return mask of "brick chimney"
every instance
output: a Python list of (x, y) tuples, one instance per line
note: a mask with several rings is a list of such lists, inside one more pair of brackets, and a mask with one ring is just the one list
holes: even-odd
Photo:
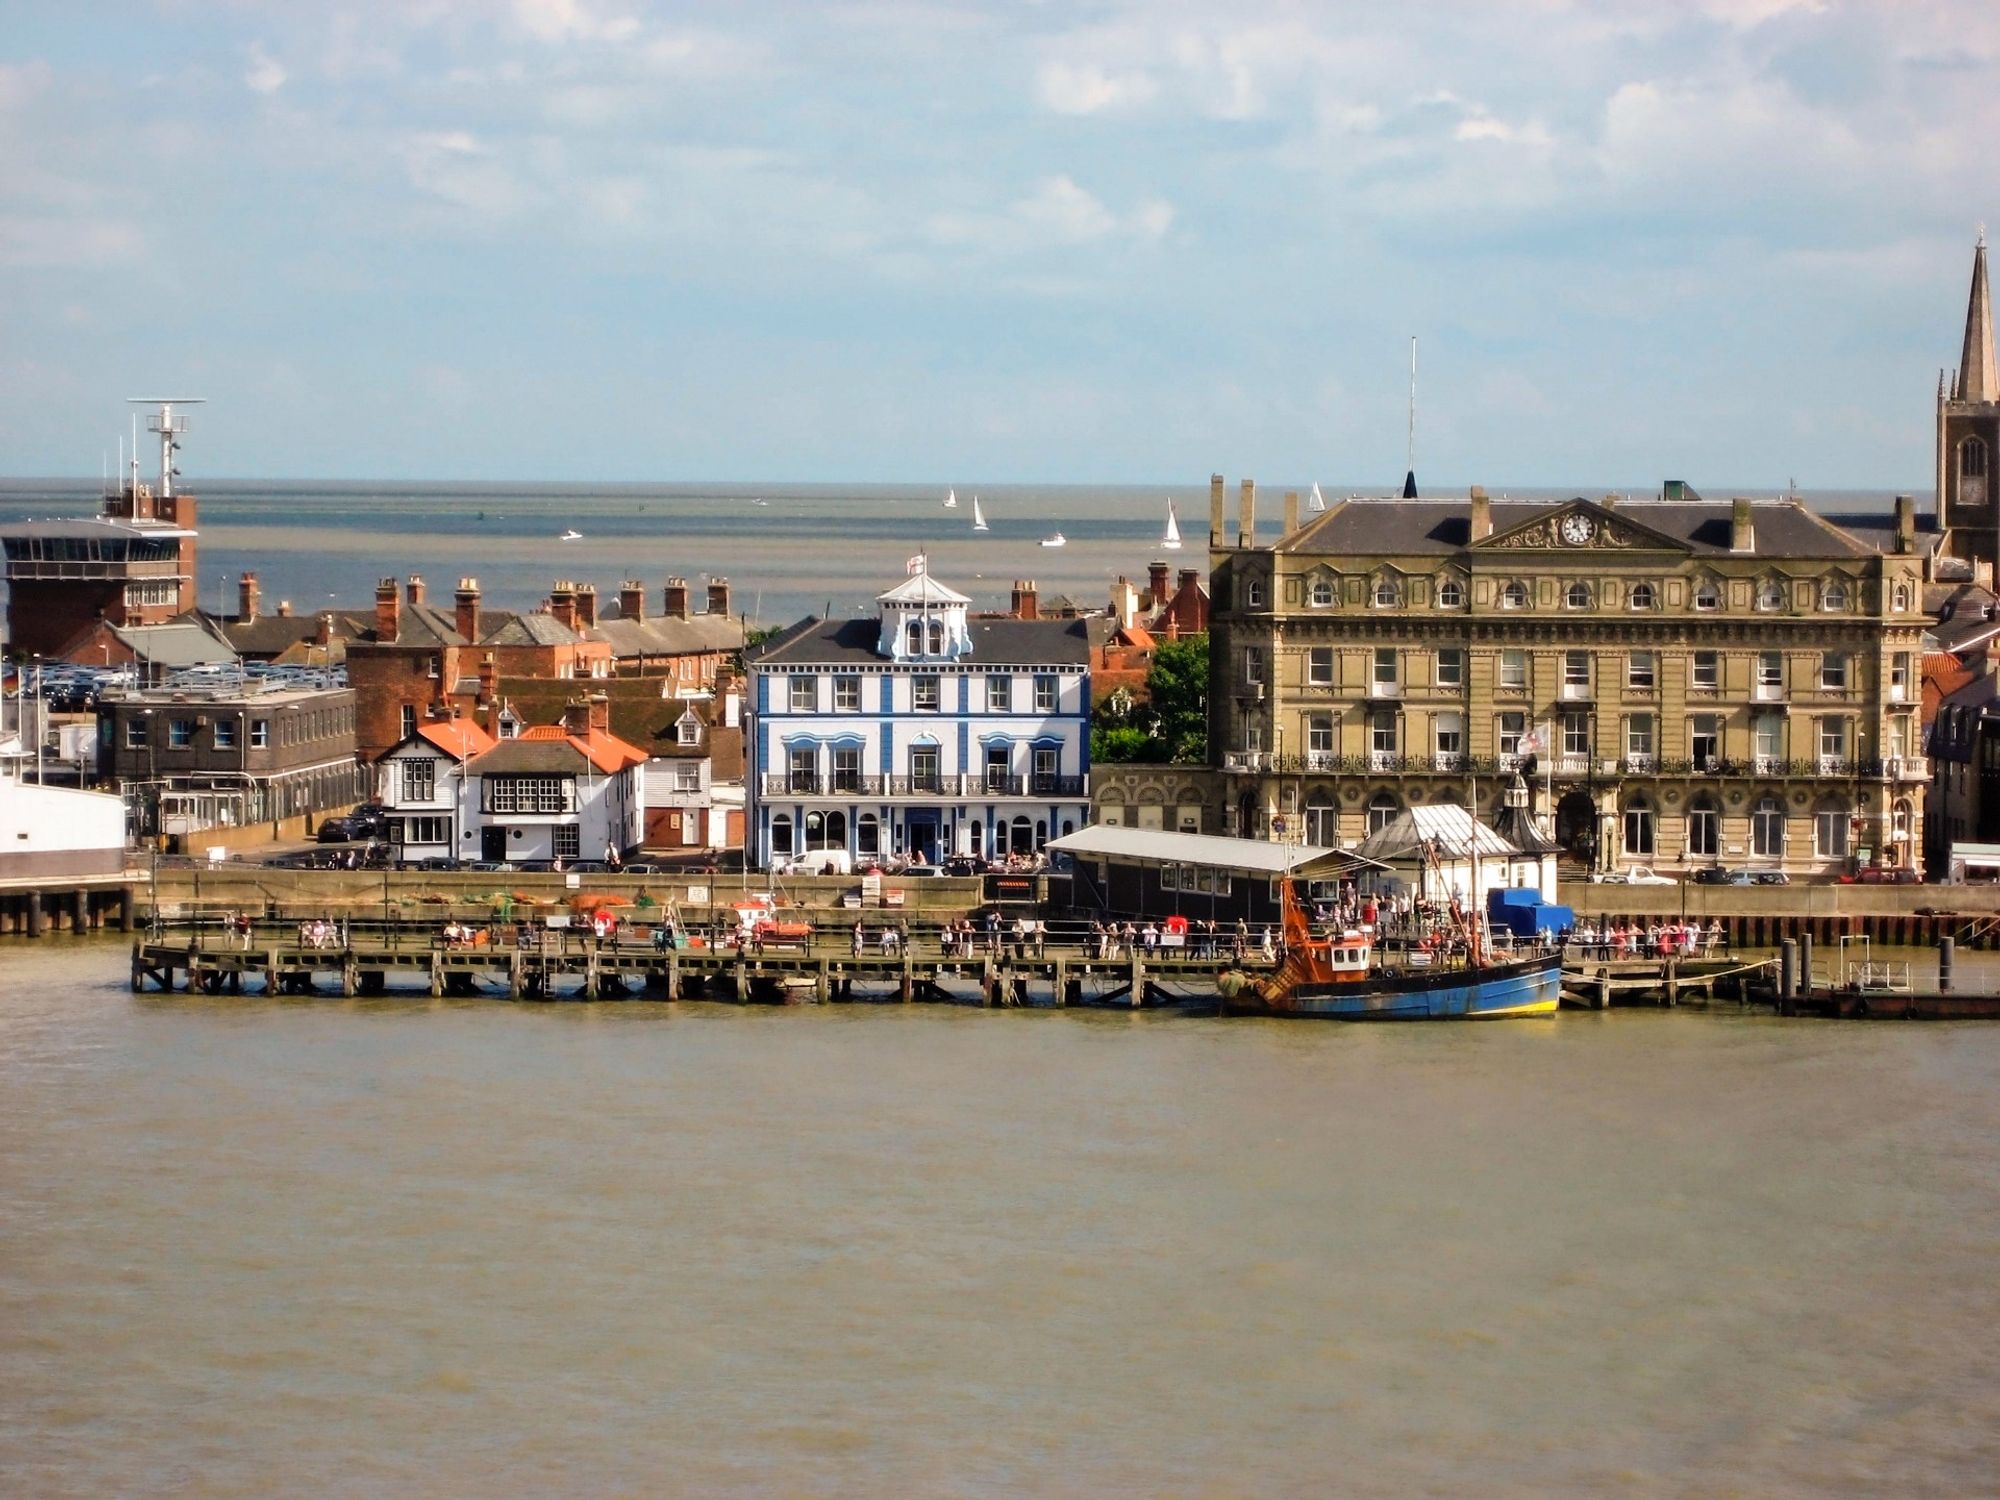
[(276, 613), (279, 618), (290, 618), (292, 611), (292, 605), (290, 599), (281, 599), (277, 607)]
[(1168, 600), (1169, 563), (1157, 560), (1149, 564), (1148, 583), (1149, 607), (1155, 609), (1162, 607)]
[(1896, 496), (1894, 503), (1895, 525), (1895, 551), (1899, 554), (1913, 554), (1917, 549), (1915, 507), (1913, 497), (1906, 494)]
[(619, 612), (622, 619), (636, 622), (643, 621), (645, 613), (644, 590), (641, 581), (628, 579), (621, 583), (619, 594)]
[(1284, 499), (1282, 535), (1288, 536), (1298, 529), (1299, 504), (1299, 493), (1295, 490), (1287, 490)]
[(1112, 585), (1110, 601), (1110, 614), (1119, 628), (1129, 628), (1134, 622), (1138, 608), (1136, 591), (1125, 577), (1121, 576)]
[(480, 703), (485, 704), (493, 701), (497, 687), (497, 667), (492, 654), (488, 652), (483, 655), (478, 667), (478, 698)]
[(731, 591), (729, 581), (725, 578), (711, 579), (707, 587), (707, 612), (712, 615), (727, 616), (731, 611)]
[(1250, 548), (1255, 546), (1256, 485), (1254, 480), (1246, 478), (1240, 482), (1239, 509), (1239, 547)]
[(1200, 575), (1199, 570), (1194, 568), (1183, 568), (1178, 575), (1176, 593), (1186, 589), (1198, 583)]
[(1488, 537), (1494, 532), (1490, 498), (1482, 486), (1471, 486), (1469, 497), (1469, 540), (1476, 543)]
[(398, 588), (395, 578), (384, 578), (378, 585), (376, 592), (376, 619), (375, 632), (377, 641), (381, 643), (393, 643), (398, 639), (400, 607)]
[(558, 580), (552, 585), (547, 602), (547, 612), (557, 623), (574, 630), (577, 618), (576, 584), (569, 580)]
[(608, 696), (601, 692), (589, 696), (587, 707), (587, 720), (590, 730), (610, 733), (610, 713)]
[(1215, 548), (1222, 546), (1226, 521), (1225, 516), (1226, 499), (1224, 475), (1213, 474), (1210, 481), (1210, 547)]
[(313, 645), (323, 647), (331, 646), (333, 619), (331, 612), (321, 612), (316, 619)]
[(565, 706), (563, 720), (563, 727), (566, 734), (582, 737), (588, 736), (591, 724), (592, 710), (588, 700), (581, 698), (568, 700)]
[(594, 584), (583, 583), (577, 585), (575, 597), (576, 603), (576, 627), (582, 629), (595, 629), (598, 616), (598, 595)]
[(1037, 583), (1032, 580), (1015, 580), (1012, 587), (1012, 599), (1010, 612), (1014, 618), (1021, 620), (1035, 620), (1039, 618)]
[(259, 616), (260, 590), (257, 575), (254, 571), (244, 571), (239, 579), (239, 605), (237, 617), (240, 622), (254, 622)]
[(685, 577), (670, 577), (666, 582), (663, 594), (663, 616), (668, 619), (685, 620), (688, 616), (688, 585)]
[(426, 603), (426, 585), (422, 576), (413, 574), (408, 578), (405, 591), (407, 604), (413, 607), (420, 606)]
[(1752, 502), (1748, 499), (1739, 497), (1732, 500), (1731, 553), (1751, 553), (1755, 551), (1755, 540)]
[(480, 637), (480, 587), (475, 577), (462, 577), (459, 581), (455, 596), (455, 627), (460, 635), (469, 643), (475, 643)]

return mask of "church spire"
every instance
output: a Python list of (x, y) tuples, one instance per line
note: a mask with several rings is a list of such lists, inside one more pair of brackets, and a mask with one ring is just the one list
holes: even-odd
[(2000, 401), (2000, 373), (1996, 373), (1996, 362), (1987, 271), (1985, 234), (1982, 228), (1976, 250), (1962, 354), (1955, 397), (1960, 401), (1989, 402)]

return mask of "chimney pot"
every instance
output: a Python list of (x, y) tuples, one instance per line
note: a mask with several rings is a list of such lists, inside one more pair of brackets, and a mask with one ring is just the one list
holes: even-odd
[(480, 602), (480, 587), (475, 577), (462, 577), (459, 581), (455, 596), (455, 629), (469, 644), (479, 640)]
[(597, 592), (594, 585), (586, 583), (577, 586), (575, 593), (575, 626), (582, 629), (595, 629), (597, 622)]
[(663, 594), (663, 614), (667, 619), (684, 620), (688, 617), (688, 586), (685, 577), (670, 577), (666, 582)]
[(1014, 580), (1011, 615), (1020, 620), (1035, 620), (1039, 618), (1037, 584), (1032, 580)]
[(587, 700), (580, 698), (568, 701), (565, 706), (563, 720), (563, 727), (566, 734), (582, 737), (589, 735), (591, 723), (591, 705)]
[(1168, 581), (1170, 573), (1169, 564), (1162, 560), (1152, 562), (1149, 566), (1149, 607), (1156, 609), (1163, 607), (1168, 598)]
[(399, 630), (400, 600), (396, 580), (392, 577), (382, 579), (378, 584), (376, 592), (376, 638), (379, 643), (394, 643), (398, 638)]
[(635, 580), (625, 580), (620, 584), (619, 609), (621, 618), (635, 622), (643, 621), (645, 614), (644, 589), (642, 582)]
[(255, 621), (259, 617), (260, 589), (257, 574), (253, 571), (244, 571), (239, 582), (239, 601), (238, 620), (245, 622)]
[(426, 603), (426, 583), (420, 575), (411, 575), (407, 581), (406, 590), (407, 603), (414, 607)]
[(706, 609), (709, 614), (719, 616), (728, 616), (731, 612), (731, 590), (728, 578), (714, 578), (708, 583)]
[(290, 618), (292, 611), (292, 605), (290, 599), (280, 599), (276, 612), (280, 618)]

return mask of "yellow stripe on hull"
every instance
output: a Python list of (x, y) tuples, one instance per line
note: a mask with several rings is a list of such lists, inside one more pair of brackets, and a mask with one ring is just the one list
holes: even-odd
[(1469, 1014), (1465, 1019), (1496, 1019), (1540, 1015), (1554, 1015), (1559, 1009), (1559, 1001), (1555, 999), (1538, 1000), (1515, 1006), (1500, 1009), (1479, 1011)]

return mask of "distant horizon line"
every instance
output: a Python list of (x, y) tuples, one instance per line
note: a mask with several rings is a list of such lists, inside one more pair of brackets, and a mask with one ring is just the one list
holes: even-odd
[[(1162, 480), (939, 480), (758, 478), (730, 479), (711, 477), (631, 479), (534, 478), (292, 475), (231, 476), (181, 477), (181, 489), (198, 497), (204, 483), (234, 487), (262, 485), (384, 485), (442, 488), (480, 487), (584, 489), (598, 487), (651, 488), (711, 486), (749, 489), (791, 486), (917, 489), (939, 489), (984, 485), (992, 488), (1153, 489), (1198, 494), (1206, 488), (1206, 480), (1183, 484)], [(1570, 491), (1591, 500), (1612, 492), (1628, 497), (1657, 496), (1661, 485), (1579, 485), (1575, 482), (1469, 480), (1428, 485), (1419, 480), (1419, 499), (1462, 498), (1476, 484), (1495, 499), (1511, 488), (1527, 491)], [(1684, 481), (1708, 500), (1742, 496), (1783, 498), (1794, 491), (1787, 485)], [(1929, 487), (1863, 483), (1837, 486), (1800, 485), (1796, 494), (1910, 494), (1921, 500)], [(0, 486), (38, 485), (101, 490), (106, 480), (83, 475), (0, 475)], [(1326, 499), (1401, 498), (1401, 479), (1374, 490), (1336, 482)], [(1259, 494), (1282, 495), (1293, 486), (1257, 482)], [(1316, 481), (1325, 491), (1327, 480), (1306, 480), (1298, 492), (1303, 499)], [(1232, 506), (1238, 494), (1242, 476), (1228, 481)]]

